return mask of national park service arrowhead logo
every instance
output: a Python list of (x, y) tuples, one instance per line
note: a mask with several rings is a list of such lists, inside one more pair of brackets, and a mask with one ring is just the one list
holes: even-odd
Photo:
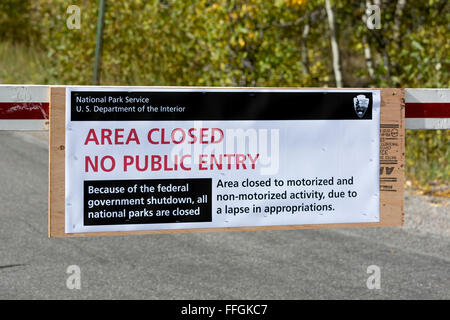
[(353, 98), (354, 103), (354, 107), (355, 111), (359, 118), (362, 118), (365, 114), (368, 108), (369, 104), (369, 99), (364, 95), (359, 95)]

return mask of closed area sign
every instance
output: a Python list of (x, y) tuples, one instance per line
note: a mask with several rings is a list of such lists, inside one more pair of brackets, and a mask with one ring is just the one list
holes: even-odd
[(119, 88), (65, 88), (65, 233), (78, 233), (145, 230), (165, 230), (359, 223), (380, 222), (380, 90), (321, 90), (174, 88), (167, 89)]

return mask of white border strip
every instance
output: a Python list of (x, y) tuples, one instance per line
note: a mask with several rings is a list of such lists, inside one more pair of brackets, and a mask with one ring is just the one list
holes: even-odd
[(49, 103), (49, 90), (50, 86), (34, 85), (16, 85), (18, 86), (10, 85), (0, 85), (0, 102), (40, 102)]
[(49, 128), (49, 120), (24, 120), (9, 119), (5, 120), (0, 120), (0, 131), (32, 131), (36, 130), (37, 131), (48, 130)]
[(405, 102), (408, 103), (450, 103), (450, 89), (405, 89)]
[(405, 128), (411, 130), (431, 130), (446, 129), (450, 129), (450, 118), (409, 118), (405, 119)]

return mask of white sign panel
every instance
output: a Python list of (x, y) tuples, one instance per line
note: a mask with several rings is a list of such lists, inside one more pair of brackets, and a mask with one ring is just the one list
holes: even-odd
[(380, 90), (344, 90), (185, 89), (67, 88), (66, 93), (66, 233), (174, 229), (374, 222), (379, 222), (379, 158)]

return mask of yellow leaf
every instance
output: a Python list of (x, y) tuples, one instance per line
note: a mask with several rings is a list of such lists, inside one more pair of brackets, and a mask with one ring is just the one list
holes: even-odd
[(288, 0), (286, 1), (289, 6), (297, 7), (306, 4), (306, 0)]

